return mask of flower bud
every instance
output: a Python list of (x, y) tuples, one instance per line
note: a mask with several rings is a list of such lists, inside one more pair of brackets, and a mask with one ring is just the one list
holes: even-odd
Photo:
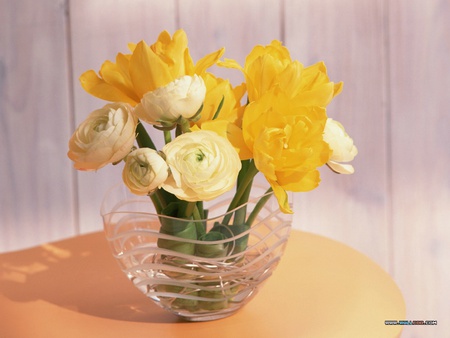
[(335, 172), (342, 174), (350, 174), (354, 173), (354, 169), (352, 165), (339, 163), (340, 162), (348, 162), (352, 161), (358, 152), (356, 147), (353, 142), (352, 138), (346, 133), (342, 124), (330, 118), (328, 118), (326, 123), (323, 137), (325, 142), (327, 142), (332, 152), (332, 154), (327, 164)]
[(171, 82), (167, 85), (146, 93), (136, 107), (134, 113), (141, 120), (154, 125), (160, 125), (175, 124), (177, 120), (181, 117), (188, 119), (194, 116), (200, 108), (204, 100), (206, 92), (206, 88), (203, 79), (197, 75), (192, 76), (183, 76)]
[(126, 163), (122, 173), (122, 177), (125, 184), (131, 192), (137, 195), (145, 195), (160, 187), (168, 177), (168, 166), (165, 161), (157, 151), (149, 148), (140, 148), (131, 152), (126, 158)]

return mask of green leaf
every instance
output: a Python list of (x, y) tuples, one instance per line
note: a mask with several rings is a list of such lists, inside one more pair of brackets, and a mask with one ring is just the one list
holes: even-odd
[(214, 120), (218, 117), (221, 110), (223, 106), (224, 100), (224, 96), (222, 96), (222, 98), (217, 109), (217, 110), (214, 115), (212, 119), (213, 120)]
[[(196, 255), (202, 257), (213, 258), (226, 256), (228, 250), (226, 243), (210, 244), (196, 244)], [(223, 233), (215, 231), (210, 231), (200, 238), (200, 240), (205, 241), (218, 241), (223, 240), (227, 238)]]
[[(211, 232), (219, 232), (223, 234), (226, 238), (230, 238), (236, 236), (237, 236), (246, 231), (249, 230), (250, 226), (246, 224), (236, 224), (231, 226), (225, 225), (218, 223), (217, 222), (211, 230)], [(243, 251), (247, 248), (248, 240), (248, 234), (228, 243), (228, 250), (231, 251), (231, 254), (235, 254)]]
[[(175, 218), (170, 218), (160, 217), (160, 221), (161, 225), (160, 229), (160, 233), (170, 235), (181, 238), (195, 240), (197, 239), (197, 232), (195, 222), (189, 221), (189, 219), (180, 218), (176, 218), (180, 207), (181, 202), (172, 202), (160, 212), (164, 215), (173, 217)], [(157, 242), (158, 247), (182, 253), (192, 255), (195, 253), (195, 244), (181, 241), (159, 238)]]

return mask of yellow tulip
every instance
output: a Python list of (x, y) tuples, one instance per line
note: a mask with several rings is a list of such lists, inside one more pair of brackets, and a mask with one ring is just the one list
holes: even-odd
[(129, 44), (130, 54), (119, 53), (116, 58), (116, 63), (105, 61), (100, 70), (98, 75), (92, 70), (83, 73), (80, 78), (81, 85), (88, 93), (105, 100), (115, 102), (125, 102), (135, 106), (139, 103), (143, 96), (148, 92), (164, 86), (185, 75), (196, 75), (203, 76), (207, 68), (216, 63), (225, 50), (221, 49), (202, 58), (194, 65), (187, 46), (188, 42), (186, 34), (183, 30), (178, 30), (171, 36), (167, 31), (163, 31), (159, 36), (157, 41), (151, 47), (142, 41), (137, 44)]
[(289, 97), (298, 99), (302, 106), (313, 106), (326, 107), (333, 97), (340, 93), (342, 89), (342, 83), (336, 83), (330, 82), (325, 65), (322, 61), (309, 67), (305, 67), (298, 61), (293, 61), (286, 47), (282, 46), (280, 41), (275, 40), (266, 46), (255, 46), (246, 59), (244, 67), (241, 67), (236, 61), (227, 59), (223, 62), (217, 63), (221, 66), (238, 69), (243, 72), (247, 86), (248, 92), (248, 98), (250, 102), (255, 101), (268, 91), (274, 90), (283, 91)]
[(245, 110), (242, 125), (244, 141), (253, 154), (255, 165), (258, 170), (263, 173), (274, 191), (283, 212), (292, 212), (289, 206), (286, 191), (292, 191), (296, 192), (312, 190), (318, 186), (320, 178), (317, 168), (327, 163), (331, 153), (328, 145), (323, 139), (323, 133), (327, 118), (325, 109), (317, 106), (305, 107), (299, 98), (291, 98), (282, 92), (270, 91), (257, 100), (250, 103)]

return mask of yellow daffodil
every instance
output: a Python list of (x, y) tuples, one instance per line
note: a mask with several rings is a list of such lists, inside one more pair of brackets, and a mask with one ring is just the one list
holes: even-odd
[(259, 99), (249, 104), (245, 110), (243, 120), (243, 136), (248, 147), (252, 152), (256, 168), (265, 175), (273, 190), (283, 211), (288, 213), (292, 212), (289, 206), (286, 191), (292, 191), (296, 192), (312, 190), (318, 186), (320, 178), (317, 168), (328, 162), (331, 152), (327, 144), (323, 139), (323, 133), (327, 118), (325, 109), (317, 106), (307, 107), (302, 106), (302, 102), (297, 98), (293, 99), (282, 93), (272, 91), (267, 93)]
[(135, 45), (128, 44), (132, 54), (125, 54), (119, 53), (116, 58), (116, 63), (109, 61), (104, 62), (99, 72), (99, 77), (92, 69), (81, 75), (80, 80), (83, 88), (92, 95), (108, 101), (129, 103), (133, 106), (137, 105), (146, 93), (164, 86), (185, 75), (204, 75), (206, 69), (216, 63), (225, 50), (221, 49), (202, 58), (194, 65), (187, 46), (188, 42), (186, 34), (183, 30), (178, 30), (171, 36), (167, 31), (163, 31), (159, 36), (157, 41), (151, 47), (142, 41)]
[(299, 99), (302, 106), (313, 106), (326, 107), (333, 97), (340, 93), (342, 86), (341, 82), (336, 84), (330, 81), (328, 77), (326, 68), (324, 63), (320, 62), (308, 67), (304, 67), (300, 62), (292, 60), (288, 50), (282, 45), (280, 41), (275, 40), (267, 46), (256, 46), (247, 57), (243, 68), (236, 61), (227, 59), (218, 64), (225, 67), (240, 69), (243, 72), (248, 91), (248, 97), (250, 102), (256, 100), (269, 90), (277, 90), (285, 92), (287, 96)]

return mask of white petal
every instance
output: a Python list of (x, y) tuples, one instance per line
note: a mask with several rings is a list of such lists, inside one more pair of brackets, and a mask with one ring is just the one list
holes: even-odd
[(341, 174), (352, 174), (354, 173), (354, 169), (352, 165), (348, 164), (343, 164), (336, 162), (332, 161), (328, 161), (330, 162), (327, 162), (328, 167), (335, 172)]

